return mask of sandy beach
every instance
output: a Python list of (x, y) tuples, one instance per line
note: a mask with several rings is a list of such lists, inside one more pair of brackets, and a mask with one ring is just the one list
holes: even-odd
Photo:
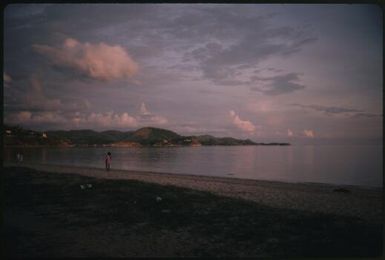
[(299, 184), (161, 173), (113, 170), (107, 172), (103, 169), (31, 164), (6, 164), (2, 175), (4, 183), (4, 203), (2, 235), (4, 239), (2, 254), (4, 258), (25, 257), (187, 257), (320, 257), (377, 257), (383, 255), (382, 189), (314, 184)]
[[(320, 184), (306, 183), (289, 183), (270, 181), (249, 180), (243, 179), (201, 176), (177, 174), (146, 172), (142, 171), (112, 170), (108, 172), (103, 169), (97, 168), (76, 167), (55, 165), (31, 164), (27, 164), (23, 163), (22, 167), (29, 167), (41, 171), (56, 173), (80, 174), (80, 175), (104, 179), (136, 180), (140, 181), (165, 185), (169, 185), (203, 191), (207, 191), (217, 195), (244, 199), (252, 201), (268, 206), (285, 209), (292, 209), (323, 213), (344, 216), (357, 217), (373, 223), (383, 223), (384, 218), (383, 213), (383, 189), (381, 188)], [(5, 164), (5, 166), (21, 166), (16, 164)]]

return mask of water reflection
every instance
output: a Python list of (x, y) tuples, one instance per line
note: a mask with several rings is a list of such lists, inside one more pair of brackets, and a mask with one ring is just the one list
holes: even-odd
[(223, 147), (219, 146), (205, 147), (142, 148), (22, 148), (10, 148), (4, 150), (4, 160), (16, 162), (16, 154), (19, 152), (23, 153), (25, 162), (38, 162), (54, 164), (104, 168), (104, 156), (109, 150), (112, 154), (112, 169), (138, 170), (187, 174), (245, 178), (252, 179), (278, 180), (292, 182), (315, 182), (377, 186), (382, 186), (382, 146), (296, 146), (243, 146)]
[(293, 151), (292, 146), (288, 146), (287, 149), (286, 155), (287, 161), (286, 174), (290, 173), (293, 167)]
[(41, 152), (41, 153), (42, 160), (45, 164), (47, 161), (46, 149), (42, 149)]
[(304, 146), (303, 153), (304, 163), (305, 163), (311, 166), (314, 165), (314, 145), (306, 145), (308, 146)]
[(252, 172), (256, 170), (256, 167), (259, 163), (258, 149), (252, 149), (252, 147), (245, 147), (245, 149), (241, 149), (233, 150), (236, 152), (232, 155), (233, 165), (233, 166), (231, 170), (228, 174), (238, 176), (242, 176), (243, 170), (244, 172), (245, 168), (249, 169)]

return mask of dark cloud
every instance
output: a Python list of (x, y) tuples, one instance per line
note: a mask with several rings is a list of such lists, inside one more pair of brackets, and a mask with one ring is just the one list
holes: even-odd
[[(294, 91), (304, 89), (305, 86), (295, 81), (299, 81), (299, 74), (295, 73), (288, 73), (288, 74), (262, 78), (255, 76), (251, 78), (255, 81), (256, 86), (251, 87), (251, 91), (252, 90), (264, 93), (264, 94), (273, 96), (278, 95), (290, 93)], [(267, 82), (262, 86), (258, 86), (260, 82)]]
[(211, 6), (205, 5), (189, 5), (188, 8), (183, 8), (187, 6), (180, 6), (179, 8), (173, 7), (169, 9), (174, 15), (169, 16), (170, 19), (166, 19), (163, 24), (166, 28), (163, 32), (168, 34), (176, 39), (182, 39), (188, 41), (199, 39), (201, 43), (206, 42), (214, 38), (221, 41), (238, 39), (243, 35), (251, 31), (259, 32), (261, 27), (263, 27), (263, 20), (267, 18), (267, 15), (260, 15), (259, 12), (253, 12), (247, 15), (246, 14), (247, 7), (243, 7), (231, 5), (215, 5)]
[[(34, 63), (45, 63), (33, 54), (30, 46), (60, 46), (65, 39), (71, 37), (83, 42), (97, 43), (102, 41), (109, 45), (112, 38), (114, 44), (119, 44), (128, 48), (133, 57), (140, 59), (159, 57), (167, 50), (171, 51), (180, 50), (184, 55), (182, 62), (192, 62), (201, 74), (203, 79), (208, 79), (218, 85), (238, 85), (246, 84), (248, 80), (240, 80), (237, 73), (243, 69), (255, 67), (259, 62), (273, 55), (288, 55), (298, 51), (306, 44), (315, 39), (303, 30), (287, 26), (273, 26), (272, 20), (274, 16), (271, 11), (265, 12), (258, 10), (251, 11), (250, 6), (232, 5), (149, 5), (138, 4), (122, 5), (117, 4), (97, 5), (59, 5), (46, 6), (32, 5), (27, 8), (16, 7), (7, 9), (5, 17), (7, 39), (6, 44), (6, 53), (13, 54), (6, 57), (8, 64), (12, 63), (9, 59), (14, 59), (14, 69), (19, 71), (22, 64), (18, 61), (24, 57), (34, 58)], [(23, 55), (19, 54), (21, 49), (25, 50)], [(31, 69), (27, 65), (25, 74)], [(180, 65), (179, 61), (173, 63)], [(21, 28), (22, 24), (27, 25)]]
[(368, 113), (362, 110), (355, 109), (342, 107), (329, 106), (313, 105), (292, 104), (289, 104), (292, 106), (299, 107), (306, 110), (306, 109), (310, 109), (316, 111), (324, 113), (331, 116), (333, 115), (337, 115), (342, 114), (348, 116), (352, 118), (364, 118), (383, 117), (380, 114)]
[[(274, 132), (270, 120), (278, 127), (299, 132), (305, 129), (314, 130), (317, 136), (328, 135), (333, 136), (339, 124), (342, 136), (349, 132), (344, 129), (354, 129), (356, 135), (382, 133), (381, 97), (382, 75), (382, 21), (380, 9), (375, 12), (361, 6), (312, 5), (168, 4), (74, 4), (30, 5), (8, 5), (4, 12), (4, 95), (4, 115), (7, 120), (26, 123), (39, 127), (47, 126), (61, 128), (81, 127), (94, 128), (128, 128), (154, 124), (188, 133), (213, 133), (234, 136), (238, 135), (227, 115), (231, 108), (240, 115), (239, 123), (250, 120), (264, 127), (265, 133)], [(112, 66), (119, 58), (108, 60), (113, 46), (121, 46), (138, 65), (138, 72), (128, 81), (120, 69), (128, 66)], [(320, 101), (348, 99), (351, 105), (363, 110), (328, 105)], [(66, 39), (76, 39), (76, 44), (69, 42), (68, 47), (75, 45), (79, 47), (79, 51), (70, 52), (62, 46)], [(296, 109), (286, 109), (282, 103), (283, 98), (286, 104), (297, 103)], [(138, 115), (138, 109), (143, 101), (153, 113), (144, 108)], [(306, 109), (329, 117), (316, 117), (311, 113), (303, 113)], [(32, 75), (40, 74), (41, 83), (31, 80)], [(259, 114), (256, 118), (247, 113), (249, 108)], [(301, 91), (301, 95), (281, 95), (293, 93)], [(292, 125), (302, 125), (301, 129), (293, 129)], [(103, 49), (97, 48), (101, 43), (106, 44)], [(312, 105), (300, 105), (305, 100)], [(372, 124), (362, 124), (365, 118)], [(300, 76), (306, 74), (306, 81)]]
[(338, 114), (343, 113), (358, 112), (362, 112), (362, 110), (353, 109), (349, 108), (339, 107), (330, 106), (312, 105), (293, 104), (289, 104), (292, 106), (301, 107), (299, 108), (307, 109), (311, 109), (317, 111), (324, 112), (328, 114)]
[(383, 117), (383, 114), (368, 113), (362, 112), (364, 113), (356, 113), (351, 116), (354, 118), (370, 118)]
[[(203, 16), (210, 13), (210, 17), (202, 17), (201, 21), (208, 22), (203, 26), (198, 27), (195, 23), (182, 26), (183, 23), (177, 23), (186, 31), (192, 28), (200, 38), (201, 45), (186, 52), (183, 61), (188, 62), (197, 62), (201, 69), (203, 78), (208, 79), (219, 85), (238, 85), (247, 84), (249, 80), (243, 78), (242, 80), (238, 79), (237, 72), (247, 68), (256, 68), (259, 63), (272, 56), (286, 56), (298, 52), (306, 45), (317, 40), (317, 39), (304, 30), (287, 26), (273, 26), (271, 22), (271, 16), (263, 15), (245, 16), (232, 10), (220, 9), (220, 12), (210, 12), (207, 10), (198, 15)], [(300, 89), (301, 85), (291, 84), (285, 89)], [(207, 32), (206, 31), (209, 26), (216, 26)], [(273, 91), (266, 93), (276, 94)], [(188, 37), (194, 37), (194, 33)], [(221, 40), (220, 42), (211, 39)], [(208, 32), (210, 37), (206, 37)], [(204, 40), (207, 38), (212, 40)], [(176, 34), (178, 35), (178, 28)]]

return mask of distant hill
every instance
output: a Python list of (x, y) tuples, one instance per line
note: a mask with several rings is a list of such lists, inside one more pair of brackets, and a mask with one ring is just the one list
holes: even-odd
[(108, 138), (97, 132), (92, 130), (75, 130), (65, 131), (61, 130), (59, 131), (47, 131), (46, 134), (50, 138), (64, 139), (68, 140), (73, 144), (101, 144), (105, 143), (109, 141)]
[(202, 135), (197, 137), (199, 142), (203, 145), (255, 145), (257, 144), (248, 139), (244, 140), (241, 140), (230, 137), (217, 138), (209, 135)]
[(129, 131), (125, 132), (113, 130), (98, 132), (91, 130), (74, 130), (64, 131), (64, 130), (40, 132), (26, 129), (16, 126), (4, 126), (4, 132), (3, 134), (5, 146), (103, 146), (126, 147), (135, 147), (152, 146), (157, 147), (174, 146), (229, 145), (290, 145), (286, 143), (271, 143), (267, 144), (261, 143), (256, 143), (248, 139), (244, 140), (227, 137), (218, 138), (210, 135), (192, 136), (183, 136), (169, 130), (165, 129), (150, 127), (144, 127), (134, 131)]
[(3, 140), (4, 146), (71, 146), (72, 142), (68, 139), (63, 137), (58, 137), (52, 136), (48, 138), (47, 134), (44, 132), (35, 131), (22, 128), (18, 126), (10, 126), (4, 125), (3, 130)]
[(137, 130), (132, 133), (130, 137), (131, 140), (134, 141), (141, 143), (143, 145), (153, 145), (162, 142), (162, 143), (166, 141), (167, 143), (175, 139), (177, 139), (181, 137), (180, 135), (174, 132), (169, 130), (151, 127), (145, 127)]

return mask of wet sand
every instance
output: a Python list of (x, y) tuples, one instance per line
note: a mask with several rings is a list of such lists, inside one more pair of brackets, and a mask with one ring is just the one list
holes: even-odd
[[(383, 189), (366, 187), (305, 183), (288, 183), (272, 181), (247, 180), (243, 179), (201, 176), (150, 172), (138, 171), (116, 170), (113, 169), (108, 172), (103, 169), (97, 168), (77, 167), (53, 165), (33, 164), (24, 164), (17, 166), (29, 167), (41, 171), (56, 173), (78, 174), (80, 175), (104, 179), (136, 180), (151, 183), (187, 188), (202, 191), (207, 191), (217, 195), (244, 199), (256, 202), (260, 204), (272, 207), (284, 209), (291, 209), (353, 217), (357, 217), (373, 223), (383, 223)], [(14, 166), (18, 164), (5, 164), (5, 166)]]

